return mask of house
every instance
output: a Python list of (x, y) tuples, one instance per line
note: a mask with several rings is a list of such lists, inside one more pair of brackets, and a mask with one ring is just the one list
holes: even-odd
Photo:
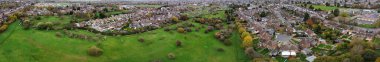
[(313, 30), (308, 29), (304, 32), (308, 33), (306, 34), (312, 37), (317, 35), (312, 31)]
[(307, 61), (312, 62), (317, 58), (316, 56), (312, 55), (313, 56), (308, 56), (306, 59)]
[(308, 55), (312, 53), (313, 51), (312, 50), (308, 48), (305, 48), (301, 50), (302, 53), (306, 55)]
[(281, 52), (281, 56), (287, 58), (287, 57), (296, 56), (296, 51), (290, 50), (288, 51), (283, 51)]

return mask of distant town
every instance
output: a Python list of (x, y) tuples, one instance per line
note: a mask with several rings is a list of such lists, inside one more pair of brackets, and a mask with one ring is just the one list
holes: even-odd
[(0, 62), (108, 62), (380, 62), (380, 0), (0, 0)]

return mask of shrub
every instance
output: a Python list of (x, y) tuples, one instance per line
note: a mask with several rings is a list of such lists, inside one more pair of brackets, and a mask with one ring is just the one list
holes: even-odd
[(195, 31), (198, 32), (199, 32), (200, 28), (195, 28)]
[(103, 54), (103, 50), (97, 47), (97, 46), (93, 46), (88, 49), (88, 54), (91, 56), (95, 56), (95, 57), (99, 56)]
[(180, 16), (181, 20), (188, 20), (189, 19), (187, 15), (183, 14), (185, 15), (182, 15)]
[(214, 30), (214, 27), (212, 26), (208, 26), (205, 32), (206, 33), (210, 32)]
[(6, 30), (8, 26), (9, 25), (4, 25), (0, 27), (0, 32), (2, 32)]
[(56, 36), (58, 37), (62, 37), (62, 34), (60, 32), (56, 32)]
[(182, 42), (178, 40), (176, 42), (176, 46), (179, 47), (183, 46), (182, 45)]
[(200, 21), (198, 22), (203, 24), (207, 22), (206, 21), (204, 18), (201, 18), (197, 21)]
[(164, 31), (170, 31), (172, 29), (168, 28), (164, 28)]
[(183, 28), (177, 28), (177, 31), (180, 33), (185, 33), (185, 29)]
[(223, 43), (224, 45), (228, 46), (232, 45), (231, 41), (227, 39), (228, 40), (224, 40)]
[(184, 28), (186, 32), (192, 32), (191, 28), (187, 27), (185, 28)]
[(239, 27), (239, 33), (247, 32), (245, 31), (247, 30), (243, 27)]
[(175, 58), (175, 54), (173, 53), (169, 53), (168, 56), (168, 58), (174, 60)]
[(142, 43), (146, 41), (142, 38), (139, 38), (138, 41)]
[(173, 16), (172, 15), (171, 20), (177, 23), (181, 21), (177, 18), (179, 17)]
[(250, 33), (248, 32), (244, 32), (241, 34), (241, 38), (243, 38), (250, 35)]
[(223, 52), (226, 51), (222, 48), (217, 48), (217, 51), (219, 52)]

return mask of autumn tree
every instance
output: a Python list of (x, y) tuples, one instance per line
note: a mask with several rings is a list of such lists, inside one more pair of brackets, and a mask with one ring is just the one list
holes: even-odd
[(177, 31), (180, 33), (185, 33), (185, 29), (183, 28), (177, 28)]
[(11, 16), (10, 14), (7, 20), (8, 22), (12, 22), (16, 20), (17, 18), (17, 16), (13, 14)]
[(245, 37), (250, 35), (250, 33), (248, 32), (244, 32), (241, 34), (241, 38), (245, 38)]
[(239, 33), (247, 32), (245, 31), (247, 30), (243, 27), (239, 27), (238, 31), (239, 29)]
[(247, 37), (246, 35), (243, 39), (243, 45), (242, 45), (244, 48), (251, 47), (253, 43), (253, 41), (252, 43), (253, 39), (249, 34)]
[(171, 19), (173, 21), (176, 23), (180, 22), (179, 18), (175, 16), (172, 16)]
[(376, 27), (380, 27), (380, 17), (374, 24)]
[(9, 25), (4, 25), (0, 27), (0, 32), (2, 32), (6, 30), (8, 26)]
[(309, 19), (306, 20), (306, 24), (309, 24), (307, 25), (312, 26), (314, 24), (313, 20), (309, 18)]
[(374, 62), (380, 62), (380, 57), (377, 57), (376, 61)]
[(342, 12), (341, 14), (340, 12), (340, 16), (344, 17), (348, 17), (350, 15), (346, 12)]

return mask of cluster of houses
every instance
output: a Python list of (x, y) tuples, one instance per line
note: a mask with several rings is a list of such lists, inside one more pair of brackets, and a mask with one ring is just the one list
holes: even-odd
[[(293, 16), (288, 14), (283, 14), (287, 12), (282, 10), (274, 9), (265, 9), (265, 5), (264, 8), (254, 8), (246, 10), (242, 9), (238, 11), (236, 11), (236, 15), (237, 13), (239, 19), (247, 21), (247, 23), (245, 24), (247, 28), (246, 29), (253, 34), (258, 36), (260, 40), (259, 44), (259, 47), (264, 48), (268, 48), (270, 51), (269, 56), (274, 56), (293, 57), (297, 55), (296, 53), (302, 53), (306, 55), (310, 55), (312, 53), (311, 48), (320, 44), (325, 44), (326, 42), (324, 39), (318, 38), (316, 34), (311, 30), (310, 29), (304, 30), (298, 30), (294, 28), (293, 24), (297, 23), (298, 22), (302, 22), (302, 18), (300, 17)], [(264, 11), (269, 11), (272, 13), (266, 17), (260, 17), (258, 14)], [(278, 7), (278, 6), (269, 6), (266, 8), (271, 8)], [(284, 33), (279, 31), (284, 30)]]
[[(11, 3), (17, 4), (21, 4), (17, 6), (19, 7), (13, 8), (4, 8), (0, 9), (0, 25), (1, 27), (3, 23), (7, 20), (8, 16), (9, 15), (15, 12), (25, 8), (26, 7), (30, 5), (31, 5), (31, 3), (25, 2), (16, 2), (18, 3), (13, 2)], [(8, 4), (11, 2), (7, 2)]]
[(75, 15), (75, 13), (82, 14), (95, 11), (102, 11), (102, 9), (106, 8), (104, 7), (94, 7), (93, 5), (89, 5), (77, 3), (36, 3), (32, 9), (26, 12), (27, 15), (51, 15), (62, 14), (66, 14), (70, 12), (73, 12)]
[(118, 15), (114, 16), (108, 18), (91, 20), (83, 22), (77, 23), (76, 24), (77, 27), (87, 27), (87, 26), (101, 32), (110, 31), (115, 31), (122, 30), (124, 26), (128, 26), (128, 28), (132, 28), (135, 29), (150, 26), (156, 27), (160, 27), (162, 23), (163, 24), (169, 22), (170, 22), (172, 17), (178, 17), (180, 16), (180, 12), (187, 8), (180, 6), (176, 6), (174, 7), (170, 7), (152, 8), (140, 8), (136, 10), (137, 11), (131, 13)]

